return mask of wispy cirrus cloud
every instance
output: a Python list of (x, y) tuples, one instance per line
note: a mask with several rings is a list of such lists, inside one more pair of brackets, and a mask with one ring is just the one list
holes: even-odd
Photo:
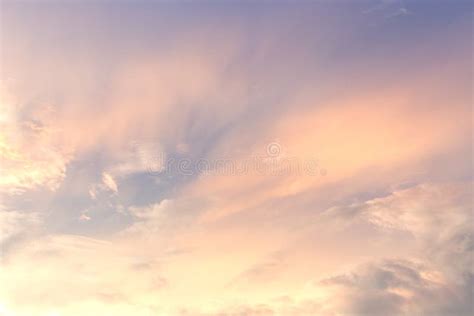
[[(472, 166), (471, 73), (470, 20), (463, 5), (438, 4), (443, 10), (421, 3), (385, 1), (371, 3), (223, 4), (108, 3), (6, 4), (1, 9), (2, 56), (1, 79), (8, 78), (0, 93), (0, 230), (4, 252), (0, 277), (0, 311), (8, 316), (81, 315), (343, 315), (461, 315), (473, 308), (468, 299), (472, 285)], [(191, 172), (172, 172), (177, 163), (214, 162), (209, 173), (194, 166)], [(316, 172), (298, 169), (281, 172), (289, 158), (297, 166), (315, 161)], [(256, 161), (267, 169), (250, 166), (242, 171), (230, 172), (218, 161), (229, 161), (238, 168)]]

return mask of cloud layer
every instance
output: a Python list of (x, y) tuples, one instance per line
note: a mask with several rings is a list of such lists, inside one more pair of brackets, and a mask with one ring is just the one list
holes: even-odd
[(472, 166), (472, 89), (471, 4), (363, 1), (355, 3), (242, 4), (90, 3), (5, 3), (1, 9), (0, 170), (0, 241), (2, 250), (0, 280), (0, 316), (86, 315), (249, 316), (423, 315), (460, 316), (473, 313)]

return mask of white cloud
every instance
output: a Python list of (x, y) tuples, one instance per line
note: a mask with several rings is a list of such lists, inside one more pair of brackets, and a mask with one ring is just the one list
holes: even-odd
[(89, 216), (87, 211), (84, 211), (84, 213), (83, 211), (79, 217), (79, 220), (82, 221), (90, 221), (91, 219), (91, 217)]
[(102, 174), (102, 181), (109, 190), (115, 193), (119, 192), (118, 191), (118, 188), (116, 183), (113, 177), (109, 174), (105, 172), (103, 173)]
[(69, 145), (61, 141), (61, 132), (54, 124), (55, 109), (47, 104), (37, 104), (33, 102), (26, 102), (11, 94), (4, 85), (0, 85), (0, 111), (2, 115), (0, 119), (0, 191), (7, 194), (18, 194), (32, 188), (45, 187), (55, 191), (65, 176), (66, 166), (71, 159), (73, 152)]

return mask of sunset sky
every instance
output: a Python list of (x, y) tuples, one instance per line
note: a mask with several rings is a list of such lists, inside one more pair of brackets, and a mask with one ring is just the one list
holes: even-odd
[(473, 313), (473, 178), (472, 143), (473, 1), (426, 0), (212, 1), (0, 0), (0, 316), (374, 316), (397, 315), (461, 316)]

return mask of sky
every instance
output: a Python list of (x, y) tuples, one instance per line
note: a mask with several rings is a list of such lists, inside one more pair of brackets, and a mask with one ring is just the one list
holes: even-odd
[(1, 0), (0, 9), (0, 316), (89, 316), (93, 315), (178, 316), (356, 316), (403, 315), (460, 316), (473, 314), (473, 295), (472, 132), (473, 13), (471, 1), (418, 0), (212, 1)]

